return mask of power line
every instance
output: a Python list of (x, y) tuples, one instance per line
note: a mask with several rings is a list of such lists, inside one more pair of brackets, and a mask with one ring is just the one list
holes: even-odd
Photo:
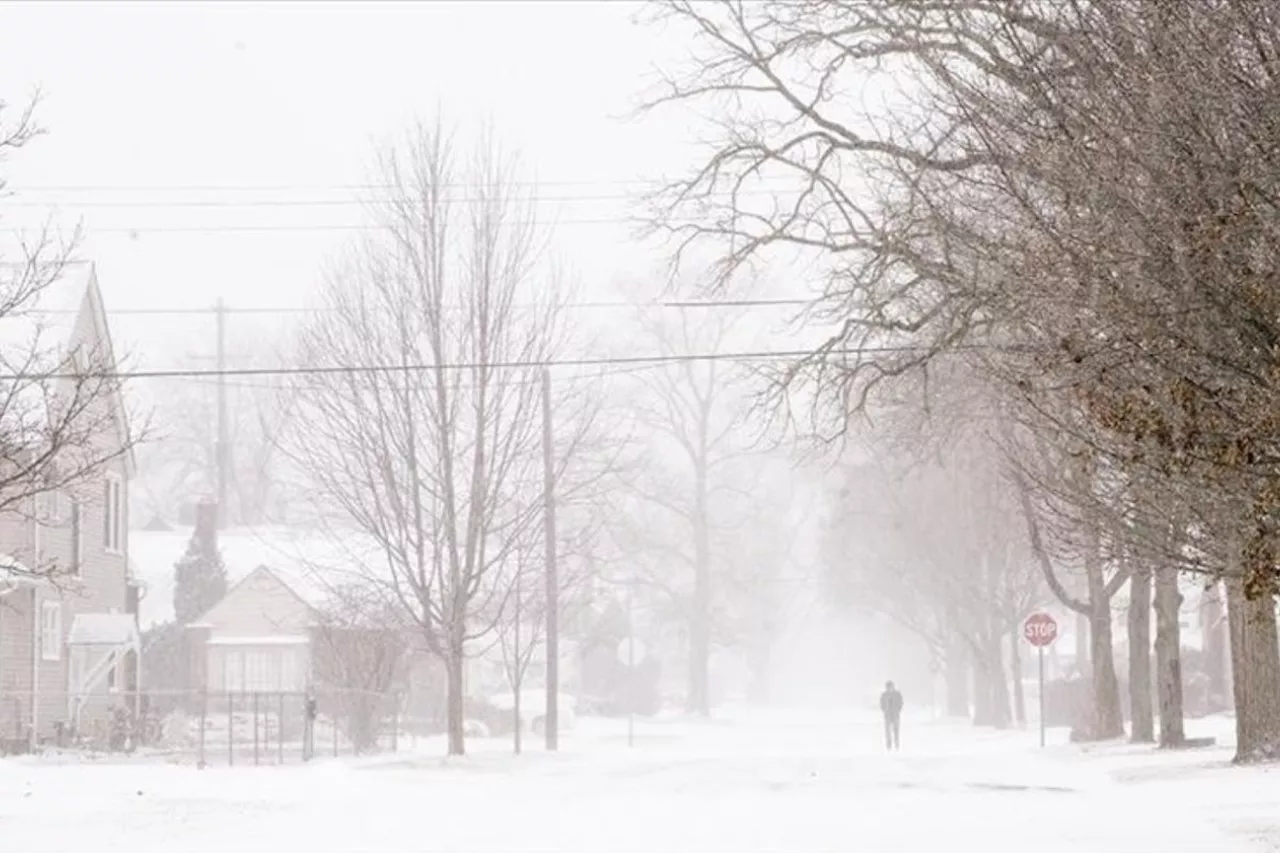
[[(581, 381), (635, 375), (661, 365), (645, 364), (637, 365), (624, 365), (614, 369), (602, 370), (598, 372), (561, 375), (556, 377), (557, 383)], [(273, 391), (281, 390), (279, 385), (248, 381), (231, 381), (225, 383), (226, 387), (233, 389)], [(518, 386), (539, 385), (542, 381), (540, 376), (530, 379), (514, 379), (498, 380), (491, 384), (507, 387)], [(217, 386), (216, 376), (213, 380), (203, 376), (195, 378), (187, 377), (176, 377), (197, 385), (212, 388)], [(464, 383), (461, 387), (469, 389), (477, 386)]]
[[(271, 208), (310, 207), (361, 207), (378, 203), (395, 201), (394, 197), (387, 197), (315, 199), (260, 199), (238, 200), (213, 199), (195, 200), (191, 199), (173, 200), (158, 199), (107, 201), (6, 201), (4, 206), (12, 208), (43, 208), (64, 206), (70, 208)], [(532, 197), (526, 201), (533, 204), (608, 201), (634, 201), (637, 197), (636, 193), (588, 194)], [(476, 196), (472, 197), (447, 197), (441, 200), (445, 205), (490, 203), (491, 199)], [(720, 193), (726, 197), (759, 196), (772, 195), (774, 191), (756, 190), (742, 190), (732, 194), (727, 191)]]
[[(154, 234), (255, 233), (290, 232), (304, 233), (319, 232), (362, 232), (386, 230), (385, 226), (374, 224), (312, 224), (168, 226), (96, 227), (85, 229), (87, 235), (102, 234), (124, 234), (131, 235)], [(643, 220), (618, 217), (600, 217), (575, 219), (514, 221), (506, 224), (515, 227), (552, 227), (586, 225), (643, 225)], [(31, 225), (24, 228), (34, 230), (41, 226)], [(24, 230), (23, 225), (12, 226), (18, 230)]]
[[(815, 349), (772, 351), (746, 351), (587, 358), (520, 361), (430, 363), (296, 367), (203, 369), (174, 369), (38, 374), (18, 373), (0, 374), (0, 381), (101, 379), (108, 380), (219, 377), (396, 374), (437, 371), (531, 369), (558, 367), (587, 367), (617, 365), (647, 365), (656, 366), (694, 362), (799, 360), (815, 355)], [(924, 346), (887, 346), (883, 347), (841, 348), (826, 350), (823, 355), (897, 354), (928, 351)], [(954, 349), (993, 349), (989, 346), (977, 345), (969, 346), (957, 345)]]
[[(315, 184), (294, 183), (290, 184), (163, 185), (128, 185), (54, 184), (10, 186), (9, 190), (15, 194), (30, 192), (203, 192), (337, 192), (402, 190), (401, 185), (386, 183)], [(531, 179), (518, 179), (503, 181), (503, 186), (522, 188), (563, 187), (637, 187), (653, 189), (663, 189), (679, 184), (677, 180), (631, 178), (627, 179), (608, 179), (539, 180)], [(491, 185), (473, 181), (444, 181), (434, 185), (442, 189), (484, 189)], [(757, 179), (762, 182), (794, 183), (793, 178), (781, 176), (763, 176)]]
[[(590, 301), (567, 303), (562, 307), (568, 310), (629, 309), (675, 308), (692, 309), (801, 306), (815, 305), (820, 299), (784, 298), (768, 299), (716, 300), (677, 300), (648, 302), (614, 301)], [(214, 315), (221, 309), (214, 307), (154, 307), (141, 308), (106, 309), (107, 315)], [(243, 307), (239, 308), (227, 306), (221, 310), (227, 314), (302, 314), (335, 313), (338, 309), (322, 307), (289, 306)], [(23, 314), (48, 315), (65, 315), (79, 312), (71, 309), (50, 309), (34, 308), (25, 310)]]

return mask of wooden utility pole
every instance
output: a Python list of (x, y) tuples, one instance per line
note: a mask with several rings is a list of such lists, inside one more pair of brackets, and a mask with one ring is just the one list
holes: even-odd
[(226, 342), (226, 317), (227, 309), (224, 300), (220, 297), (215, 304), (216, 330), (217, 433), (215, 443), (216, 491), (218, 507), (217, 524), (219, 529), (225, 529), (227, 525), (228, 509), (227, 498), (229, 474), (229, 453), (227, 427)]
[(558, 602), (558, 584), (555, 507), (553, 436), (551, 402), (551, 380), (549, 367), (542, 370), (542, 398), (544, 477), (544, 533), (546, 553), (545, 579), (546, 613), (545, 637), (546, 675), (545, 745), (548, 751), (556, 751), (558, 747)]

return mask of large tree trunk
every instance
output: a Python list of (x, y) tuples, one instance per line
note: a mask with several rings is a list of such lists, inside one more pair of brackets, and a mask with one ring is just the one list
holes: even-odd
[(1228, 614), (1236, 720), (1237, 744), (1235, 761), (1244, 762), (1272, 759), (1280, 755), (1280, 648), (1278, 644), (1274, 597), (1268, 593), (1250, 600), (1246, 597), (1243, 579), (1234, 578), (1227, 581)]
[(1118, 678), (1115, 667), (1110, 599), (1098, 548), (1094, 547), (1086, 556), (1085, 566), (1088, 589), (1090, 650), (1093, 707), (1091, 739), (1099, 740), (1123, 737), (1124, 730)]
[(1091, 663), (1089, 647), (1091, 631), (1089, 617), (1084, 613), (1076, 613), (1075, 645), (1075, 668), (1080, 677), (1086, 677), (1090, 671)]
[(447, 646), (445, 663), (447, 692), (446, 711), (447, 751), (449, 755), (465, 755), (465, 721), (464, 646), (461, 631), (454, 631)]
[(1152, 584), (1151, 573), (1145, 566), (1135, 565), (1132, 570), (1127, 618), (1129, 657), (1129, 689), (1131, 726), (1130, 739), (1136, 743), (1149, 743), (1154, 741), (1154, 716), (1152, 704), (1151, 663), (1151, 606)]
[(1093, 721), (1092, 739), (1103, 740), (1121, 737), (1124, 733), (1123, 719), (1118, 678), (1114, 661), (1110, 601), (1104, 598), (1100, 603), (1095, 605), (1090, 621), (1092, 673)]
[(1020, 651), (1022, 639), (1020, 632), (1015, 629), (1009, 634), (1010, 648), (1010, 665), (1012, 680), (1015, 719), (1018, 726), (1026, 726), (1026, 713), (1024, 683)]
[(1155, 602), (1157, 629), (1155, 646), (1160, 725), (1159, 745), (1163, 747), (1179, 747), (1185, 742), (1183, 687), (1180, 651), (1180, 626), (1179, 619), (1182, 597), (1177, 585), (1178, 577), (1177, 569), (1163, 568), (1156, 572)]

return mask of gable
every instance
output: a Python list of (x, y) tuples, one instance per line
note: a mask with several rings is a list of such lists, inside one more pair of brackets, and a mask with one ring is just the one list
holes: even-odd
[[(55, 278), (29, 293), (25, 291), (14, 295), (20, 302), (0, 316), (0, 356), (8, 373), (28, 372), (34, 367), (66, 373), (71, 366), (116, 372), (118, 368), (94, 265), (90, 262), (74, 261), (61, 266)], [(117, 384), (102, 401), (114, 427), (114, 439), (123, 447), (127, 442), (128, 430), (122, 389)], [(49, 404), (37, 382), (15, 390), (19, 398), (31, 397), (15, 410), (22, 417), (44, 420)], [(55, 393), (71, 393), (75, 380), (63, 375), (54, 383)], [(131, 449), (123, 459), (127, 475), (132, 476), (137, 466)]]
[(316, 624), (315, 612), (299, 595), (266, 566), (260, 566), (229, 589), (226, 595), (193, 624), (209, 628), (215, 636), (265, 636), (294, 635), (303, 633)]
[[(74, 350), (84, 343), (91, 352), (99, 353), (99, 361), (115, 372), (120, 366), (116, 358), (110, 328), (96, 274), (96, 269), (91, 265), (81, 307), (81, 314), (74, 326), (69, 346)], [(116, 383), (107, 402), (111, 410), (112, 420), (116, 428), (116, 439), (122, 447), (129, 442), (129, 427), (123, 390), (120, 383)], [(131, 479), (136, 471), (136, 455), (131, 445), (125, 455), (126, 473)], [(87, 324), (83, 315), (87, 310)]]

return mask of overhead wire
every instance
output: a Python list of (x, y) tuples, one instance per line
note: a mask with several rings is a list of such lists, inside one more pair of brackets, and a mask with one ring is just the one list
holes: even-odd
[[(288, 192), (328, 192), (394, 190), (402, 189), (401, 184), (365, 182), (362, 183), (326, 184), (286, 183), (282, 184), (243, 184), (201, 185), (197, 184), (173, 185), (117, 184), (38, 184), (10, 186), (9, 190), (15, 194), (30, 192)], [(502, 186), (522, 188), (565, 187), (645, 187), (655, 189), (664, 189), (678, 182), (667, 179), (626, 178), (569, 179), (550, 180), (513, 178), (502, 182)], [(440, 181), (433, 185), (443, 189), (482, 189), (491, 185), (475, 181)], [(795, 183), (790, 176), (760, 176), (756, 180), (762, 182)]]
[[(693, 309), (801, 306), (816, 304), (822, 300), (816, 298), (774, 298), (723, 300), (668, 300), (648, 302), (618, 301), (589, 301), (565, 303), (562, 307), (567, 310), (674, 308)], [(222, 312), (229, 314), (299, 314), (330, 313), (339, 310), (320, 306), (308, 306), (185, 307), (160, 307), (104, 309), (108, 315), (210, 315)], [(22, 313), (42, 315), (54, 315), (75, 313), (74, 309), (54, 309), (32, 308)]]
[[(107, 201), (98, 200), (82, 201), (52, 201), (6, 200), (5, 206), (13, 208), (46, 208), (51, 207), (88, 208), (275, 208), (302, 207), (360, 207), (396, 200), (389, 197), (356, 197), (320, 199), (254, 199), (240, 200), (218, 199), (185, 199), (171, 200), (155, 199)], [(635, 201), (636, 194), (611, 193), (550, 196), (537, 196), (522, 200), (532, 204), (593, 202), (602, 201)], [(479, 196), (467, 197), (447, 197), (441, 200), (445, 205), (486, 203), (492, 200)], [(743, 190), (731, 194), (735, 197), (773, 195), (772, 191), (758, 190)]]
[[(741, 351), (570, 358), (515, 361), (390, 364), (226, 368), (156, 369), (52, 373), (16, 373), (0, 374), (0, 381), (19, 381), (37, 379), (81, 380), (88, 378), (111, 380), (214, 377), (297, 376), (422, 373), (434, 371), (510, 370), (619, 365), (661, 365), (720, 361), (759, 362), (799, 360), (819, 356), (878, 354), (899, 354), (925, 352), (929, 348), (918, 346), (881, 346), (852, 348)], [(991, 350), (996, 348), (988, 345), (957, 345), (952, 349)]]

